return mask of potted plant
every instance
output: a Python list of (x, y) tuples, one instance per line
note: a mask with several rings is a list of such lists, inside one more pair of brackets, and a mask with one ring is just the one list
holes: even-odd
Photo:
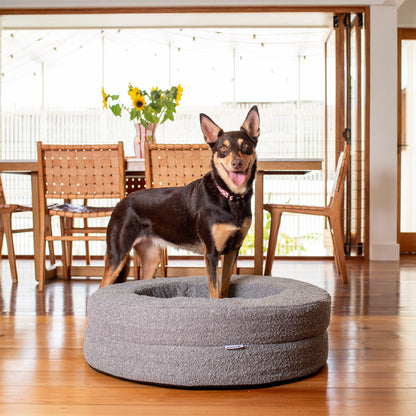
[(124, 111), (128, 113), (131, 121), (133, 121), (136, 129), (135, 144), (135, 151), (136, 157), (143, 157), (144, 141), (155, 142), (155, 131), (157, 126), (163, 123), (167, 120), (174, 120), (174, 114), (184, 91), (181, 85), (173, 86), (170, 89), (162, 90), (157, 87), (152, 88), (149, 93), (145, 90), (141, 90), (129, 83), (128, 90), (128, 95), (130, 98), (130, 105), (125, 105), (120, 98), (120, 95), (107, 94), (102, 87), (103, 104), (103, 108), (108, 109), (116, 116), (121, 116)]

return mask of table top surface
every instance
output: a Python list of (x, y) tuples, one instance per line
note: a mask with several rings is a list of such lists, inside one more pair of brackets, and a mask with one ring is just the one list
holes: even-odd
[[(279, 171), (298, 171), (322, 170), (322, 159), (306, 158), (258, 158), (258, 171), (270, 172)], [(5, 172), (38, 172), (38, 167), (37, 160), (0, 160), (0, 171)], [(145, 163), (144, 159), (132, 158), (126, 157), (126, 170), (131, 171), (144, 172), (145, 168)]]

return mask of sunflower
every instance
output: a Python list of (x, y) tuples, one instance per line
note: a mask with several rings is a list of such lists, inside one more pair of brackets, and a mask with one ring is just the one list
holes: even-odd
[(179, 106), (179, 102), (181, 99), (183, 91), (183, 87), (179, 84), (177, 88), (177, 92), (175, 101), (177, 106), (178, 104)]
[(104, 109), (108, 109), (108, 99), (109, 95), (106, 94), (103, 87), (102, 86), (102, 91), (103, 103), (103, 107)]
[(140, 111), (144, 108), (146, 104), (144, 96), (140, 94), (136, 95), (134, 95), (134, 97), (131, 96), (134, 108), (135, 108), (139, 111)]
[(130, 84), (129, 83), (129, 88), (128, 93), (132, 100), (134, 101), (137, 97), (142, 96), (142, 92), (136, 87), (134, 87)]

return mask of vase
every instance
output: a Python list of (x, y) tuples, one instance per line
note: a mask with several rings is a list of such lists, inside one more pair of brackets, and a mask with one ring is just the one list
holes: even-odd
[(144, 144), (146, 141), (151, 143), (155, 143), (155, 131), (158, 125), (154, 123), (148, 123), (147, 128), (140, 123), (134, 123), (135, 128), (136, 130), (136, 134), (134, 140), (134, 149), (136, 158), (144, 158)]

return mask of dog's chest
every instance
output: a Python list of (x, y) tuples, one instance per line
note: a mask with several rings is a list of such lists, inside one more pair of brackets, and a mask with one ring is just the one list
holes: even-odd
[(242, 226), (239, 227), (232, 223), (216, 223), (212, 225), (211, 229), (211, 233), (214, 243), (215, 247), (218, 252), (223, 252), (227, 249), (231, 249), (231, 250), (240, 246), (246, 235), (251, 224), (251, 217), (247, 217), (243, 222)]

